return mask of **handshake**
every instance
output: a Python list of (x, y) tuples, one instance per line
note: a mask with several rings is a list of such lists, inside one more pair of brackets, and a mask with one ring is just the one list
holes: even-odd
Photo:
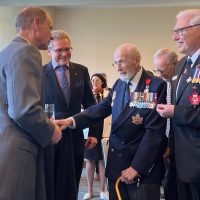
[[(74, 128), (73, 118), (71, 117), (68, 118), (59, 120), (52, 120), (52, 121), (54, 124), (55, 128), (54, 133), (51, 139), (52, 144), (56, 144), (57, 143), (61, 140), (62, 136), (62, 130), (66, 129), (66, 128), (70, 127)], [(85, 143), (85, 147), (89, 149), (90, 149), (94, 148), (97, 143), (97, 138), (95, 137), (88, 137)]]
[(62, 136), (62, 130), (63, 130), (71, 126), (73, 126), (73, 121), (72, 117), (68, 117), (70, 118), (60, 120), (56, 120), (52, 119), (51, 120), (54, 125), (55, 129), (54, 128), (54, 133), (51, 138), (51, 143), (54, 144), (58, 143), (61, 140)]

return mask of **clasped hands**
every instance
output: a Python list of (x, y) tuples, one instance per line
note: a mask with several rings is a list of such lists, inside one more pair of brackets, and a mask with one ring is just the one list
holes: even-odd
[[(63, 130), (69, 127), (73, 127), (73, 122), (72, 118), (69, 117), (69, 118), (58, 120), (52, 120), (53, 124), (54, 122), (55, 129), (54, 133), (51, 139), (52, 143), (55, 144), (59, 142), (61, 140), (62, 136), (62, 130)], [(97, 143), (97, 138), (95, 137), (88, 137), (85, 143), (85, 146), (87, 149), (91, 149), (95, 147)]]

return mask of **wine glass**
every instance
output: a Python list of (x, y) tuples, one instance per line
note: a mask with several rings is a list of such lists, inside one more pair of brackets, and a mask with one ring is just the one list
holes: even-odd
[(45, 104), (45, 107), (44, 112), (47, 114), (48, 118), (54, 120), (55, 118), (55, 111), (54, 104)]

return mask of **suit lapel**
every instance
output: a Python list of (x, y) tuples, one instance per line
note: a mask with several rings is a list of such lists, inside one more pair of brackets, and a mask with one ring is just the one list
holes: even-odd
[[(130, 116), (130, 115), (137, 111), (138, 108), (133, 108), (129, 106), (130, 101), (129, 101), (121, 112), (120, 112), (115, 121), (113, 119), (112, 130), (113, 131), (123, 124), (125, 120), (126, 121)], [(135, 92), (144, 92), (146, 84), (145, 81), (148, 78), (146, 73), (143, 69), (142, 75), (135, 90)], [(123, 94), (125, 90), (125, 84), (123, 87)], [(121, 107), (123, 102), (123, 98), (122, 96), (121, 103)], [(121, 88), (122, 90), (122, 87)]]
[[(185, 82), (181, 87), (179, 92), (178, 93), (176, 100), (176, 102), (177, 104), (179, 100), (187, 86), (190, 85), (191, 87), (191, 83), (189, 83)], [(189, 77), (193, 78), (192, 77), (194, 73), (194, 69), (195, 69), (197, 64), (200, 63), (200, 56), (199, 56), (193, 66), (188, 76), (189, 79)], [(184, 67), (182, 67), (181, 73), (179, 73), (179, 77), (178, 81), (180, 79), (182, 72), (183, 74)], [(185, 66), (187, 59), (187, 57), (186, 57), (183, 62), (182, 65), (182, 66)], [(175, 93), (177, 89), (178, 82), (176, 84), (176, 88)], [(176, 97), (176, 92), (175, 95)]]
[(176, 72), (174, 77), (172, 79), (172, 103), (175, 104), (177, 100), (176, 95), (177, 86), (182, 72), (183, 71), (183, 67), (185, 60), (185, 59), (181, 61), (180, 62), (176, 67), (177, 72)]
[(77, 81), (77, 80), (78, 73), (73, 63), (70, 62), (70, 69), (69, 67), (70, 71), (69, 79), (70, 81), (70, 88), (69, 105), (70, 105), (71, 101), (73, 104), (72, 100), (75, 98), (79, 98), (78, 97), (74, 97), (73, 92), (75, 85)]

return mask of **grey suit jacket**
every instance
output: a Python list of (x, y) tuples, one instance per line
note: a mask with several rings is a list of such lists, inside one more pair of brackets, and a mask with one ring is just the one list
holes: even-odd
[[(45, 199), (43, 188), (43, 172), (42, 163), (41, 146), (45, 146), (49, 143), (54, 131), (53, 125), (45, 115), (42, 109), (42, 69), (41, 56), (38, 49), (27, 43), (27, 41), (20, 37), (16, 37), (5, 49), (0, 52), (0, 199), (4, 200), (24, 200)], [(39, 190), (35, 187), (38, 186)]]

